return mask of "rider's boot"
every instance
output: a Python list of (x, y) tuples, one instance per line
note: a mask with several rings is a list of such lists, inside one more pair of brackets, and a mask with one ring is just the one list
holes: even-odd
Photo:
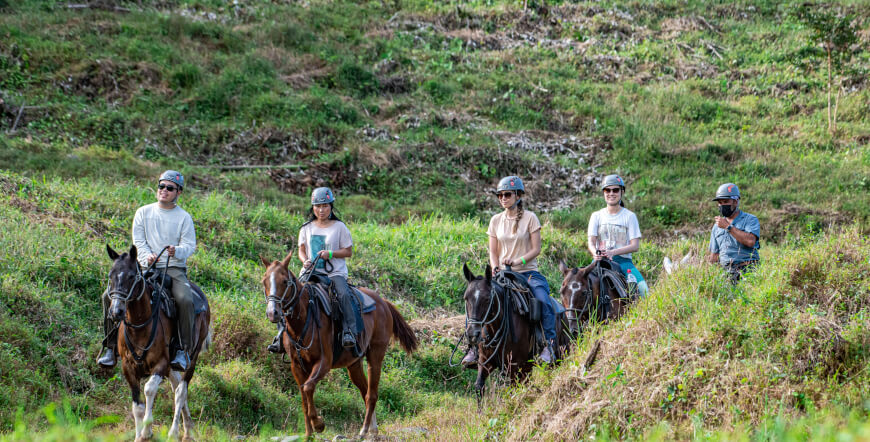
[(471, 345), (464, 358), (462, 360), (460, 364), (468, 368), (475, 368), (478, 362), (478, 350), (476, 345)]
[(281, 338), (284, 331), (284, 325), (283, 321), (278, 323), (278, 334), (274, 338), (271, 344), (267, 346), (267, 350), (271, 353), (280, 354), (286, 352), (281, 342)]
[(553, 344), (549, 342), (547, 344), (541, 352), (539, 356), (542, 362), (546, 364), (552, 364), (554, 361)]
[(179, 348), (175, 353), (174, 357), (171, 361), (170, 366), (173, 370), (181, 372), (185, 372), (189, 366), (190, 360), (187, 352), (183, 348)]
[(112, 368), (116, 365), (117, 355), (117, 348), (118, 333), (117, 328), (112, 327), (111, 324), (105, 323), (104, 327), (107, 334), (104, 343), (104, 348), (105, 350), (97, 360), (98, 365), (104, 368)]
[(113, 368), (116, 364), (116, 356), (115, 351), (111, 348), (107, 347), (98, 359), (97, 362), (98, 365), (104, 368)]

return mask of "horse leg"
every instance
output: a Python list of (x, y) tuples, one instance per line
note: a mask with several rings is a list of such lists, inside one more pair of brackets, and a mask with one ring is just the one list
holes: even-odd
[[(308, 416), (308, 401), (304, 393), (303, 386), (308, 376), (302, 369), (298, 360), (292, 357), (291, 358), (291, 372), (297, 384), (302, 402), (302, 408), (304, 424), (305, 424), (306, 437), (310, 437), (313, 433), (313, 429)], [(284, 348), (292, 348), (288, 342)], [(288, 354), (293, 354), (289, 351), (288, 349)]]
[(134, 418), (135, 426), (135, 438), (138, 439), (141, 433), (142, 429), (145, 412), (145, 404), (142, 403), (141, 398), (141, 392), (139, 382), (132, 370), (127, 368), (126, 363), (122, 368), (123, 374), (130, 388), (132, 400), (131, 411)]
[(184, 430), (184, 435), (182, 439), (184, 441), (192, 440), (193, 436), (193, 423), (188, 406), (188, 382), (183, 379), (175, 390), (175, 396), (176, 414), (181, 414), (183, 418)]
[(325, 425), (322, 417), (318, 415), (314, 402), (314, 395), (317, 383), (330, 371), (323, 368), (324, 361), (322, 360), (315, 363), (311, 370), (312, 374), (302, 385), (301, 388), (304, 402), (307, 401), (307, 408), (303, 402), (303, 406), (306, 414), (306, 432), (308, 435), (310, 425), (314, 431), (319, 433), (324, 431)]
[(188, 398), (188, 382), (183, 379), (181, 372), (171, 371), (169, 377), (174, 395), (174, 413), (172, 425), (167, 436), (171, 439), (178, 439), (179, 431), (179, 425), (183, 420), (184, 432), (184, 437), (180, 440), (190, 440), (193, 436), (193, 423), (187, 402)]
[(362, 368), (362, 358), (352, 365), (347, 367), (347, 370), (351, 380), (360, 392), (363, 400), (366, 400), (368, 386), (366, 377)]
[(367, 356), (368, 366), (368, 387), (365, 400), (366, 408), (366, 413), (362, 428), (359, 434), (361, 438), (365, 436), (370, 432), (376, 436), (378, 432), (378, 427), (375, 412), (376, 405), (378, 398), (378, 389), (383, 362), (388, 342), (383, 345), (371, 345)]
[(475, 389), (477, 398), (478, 408), (480, 409), (482, 403), (482, 399), (485, 389), (486, 381), (489, 375), (489, 371), (481, 364), (478, 364), (478, 375), (475, 382)]
[(174, 409), (173, 420), (168, 435), (168, 439), (177, 439), (179, 431), (179, 422), (181, 419), (181, 409), (179, 406), (179, 393), (178, 389), (179, 385), (182, 381), (180, 372), (172, 370), (168, 377), (170, 381), (174, 395)]
[(137, 438), (136, 442), (150, 440), (153, 434), (152, 428), (153, 418), (153, 409), (155, 398), (163, 378), (159, 375), (156, 374), (151, 376), (147, 382), (146, 382), (144, 390), (146, 398), (145, 411), (143, 422), (143, 426), (141, 434)]

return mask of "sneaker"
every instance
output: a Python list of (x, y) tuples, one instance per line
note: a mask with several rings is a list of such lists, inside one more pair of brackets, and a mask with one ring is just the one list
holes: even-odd
[(544, 363), (549, 364), (553, 363), (553, 358), (550, 346), (548, 344), (543, 350), (540, 354), (540, 358)]
[(183, 372), (187, 370), (189, 363), (189, 357), (186, 351), (182, 350), (178, 350), (170, 364), (171, 368), (176, 371)]
[(113, 368), (116, 364), (116, 356), (114, 351), (110, 348), (106, 348), (105, 351), (97, 361), (98, 365), (104, 368)]
[(476, 346), (469, 347), (469, 349), (464, 358), (462, 359), (461, 364), (462, 365), (469, 368), (475, 368), (478, 362), (478, 351)]

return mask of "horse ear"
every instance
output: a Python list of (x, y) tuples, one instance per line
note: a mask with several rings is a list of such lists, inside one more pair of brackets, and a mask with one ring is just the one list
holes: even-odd
[(282, 266), (285, 268), (289, 268), (289, 264), (293, 256), (294, 251), (292, 251), (287, 254), (287, 255), (281, 262)]
[(129, 250), (129, 257), (134, 263), (137, 259), (138, 255), (136, 247), (134, 243)]
[(108, 243), (106, 245), (106, 249), (109, 257), (114, 261), (115, 259), (116, 261), (119, 256), (119, 255), (116, 251), (112, 249)]
[(564, 260), (560, 259), (559, 262), (559, 269), (560, 271), (563, 275), (563, 277), (566, 276), (571, 269), (567, 266)]
[(267, 269), (271, 264), (271, 261), (270, 261), (261, 255), (259, 256), (261, 261)]
[(463, 263), (463, 273), (467, 281), (470, 282), (476, 278), (469, 268), (468, 269), (467, 263)]
[(492, 278), (492, 269), (490, 265), (491, 264), (487, 264), (485, 271), (485, 278), (487, 282), (491, 282)]

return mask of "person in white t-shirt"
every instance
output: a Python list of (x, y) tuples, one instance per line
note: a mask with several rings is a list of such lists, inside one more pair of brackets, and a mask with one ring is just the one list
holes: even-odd
[[(534, 296), (541, 304), (541, 322), (547, 344), (539, 356), (544, 363), (553, 363), (556, 334), (556, 322), (555, 313), (550, 302), (550, 289), (546, 278), (539, 272), (536, 258), (541, 252), (541, 224), (534, 212), (523, 209), (524, 184), (518, 176), (509, 176), (501, 179), (497, 187), (496, 195), (501, 206), (504, 210), (491, 218), (487, 233), (489, 238), (488, 243), (489, 260), (494, 273), (505, 266), (511, 266), (512, 270), (525, 276)], [(468, 367), (477, 363), (478, 357), (477, 347), (472, 345), (461, 363)]]
[[(166, 276), (172, 279), (172, 295), (176, 305), (178, 328), (181, 342), (170, 364), (173, 370), (185, 371), (189, 363), (189, 355), (194, 348), (194, 322), (195, 310), (193, 294), (186, 272), (187, 260), (196, 250), (196, 237), (194, 225), (190, 215), (176, 204), (183, 189), (185, 179), (178, 171), (167, 170), (158, 178), (157, 202), (141, 207), (136, 211), (132, 226), (132, 238), (137, 250), (139, 264), (143, 269), (151, 266), (158, 257), (158, 253), (168, 246), (155, 267), (161, 269), (168, 264)], [(107, 311), (110, 303), (107, 289), (103, 296), (104, 324), (107, 333), (106, 350), (98, 360), (99, 365), (109, 368), (115, 366), (117, 351), (117, 329), (108, 319)]]
[[(356, 320), (355, 309), (348, 284), (348, 269), (345, 260), (353, 255), (352, 239), (349, 229), (336, 215), (334, 209), (335, 196), (331, 189), (324, 187), (313, 189), (308, 219), (301, 227), (298, 238), (298, 257), (304, 263), (300, 273), (309, 269), (315, 264), (314, 274), (328, 278), (333, 284), (342, 312), (343, 319), (341, 341), (345, 348), (358, 350), (356, 336), (361, 330)], [(281, 327), (283, 323), (279, 321), (279, 334), (268, 348), (269, 352), (280, 353), (284, 350), (280, 344)]]
[(641, 234), (637, 217), (633, 212), (624, 207), (623, 198), (625, 191), (625, 182), (619, 175), (607, 175), (602, 182), (601, 187), (607, 206), (591, 215), (588, 227), (588, 248), (595, 261), (603, 259), (609, 259), (618, 264), (622, 274), (628, 277), (628, 271), (636, 278), (638, 292), (641, 297), (645, 297), (648, 293), (648, 286), (643, 277), (634, 265), (631, 254), (639, 250)]

